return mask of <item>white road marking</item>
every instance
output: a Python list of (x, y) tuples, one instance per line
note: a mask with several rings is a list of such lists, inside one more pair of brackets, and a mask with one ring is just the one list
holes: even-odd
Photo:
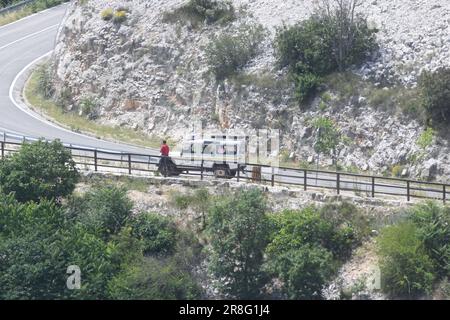
[(37, 32), (33, 33), (21, 38), (14, 41), (5, 45), (0, 47), (0, 50), (2, 50), (11, 46), (17, 43), (32, 37), (45, 32), (51, 29), (59, 26), (59, 24), (56, 24), (41, 30)]
[(17, 74), (10, 87), (9, 92), (9, 97), (13, 104), (19, 109), (30, 116), (37, 120), (55, 128), (59, 130), (85, 138), (98, 140), (100, 140), (86, 135), (80, 134), (56, 125), (32, 112), (21, 105), (15, 100), (13, 92), (17, 82), (20, 77), (30, 68), (41, 60), (52, 54), (53, 50), (52, 50), (37, 58), (31, 62), (26, 66)]
[(109, 141), (101, 139), (91, 136), (80, 133), (75, 132), (65, 128), (53, 123), (41, 116), (40, 116), (27, 108), (25, 108), (15, 100), (14, 95), (14, 89), (19, 78), (30, 68), (41, 60), (52, 54), (54, 50), (52, 50), (37, 58), (31, 62), (20, 71), (16, 76), (11, 84), (9, 91), (9, 97), (12, 102), (18, 109), (32, 117), (37, 120), (43, 123), (61, 131), (87, 139), (93, 141), (97, 141), (110, 143), (115, 144), (119, 147), (120, 146), (127, 146), (137, 148), (144, 150), (154, 151), (157, 149), (148, 148), (127, 143), (121, 142)]

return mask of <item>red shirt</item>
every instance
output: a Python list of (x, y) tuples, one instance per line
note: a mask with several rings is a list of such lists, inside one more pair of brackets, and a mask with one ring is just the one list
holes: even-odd
[(162, 156), (169, 156), (169, 146), (167, 144), (163, 144), (161, 147), (160, 152)]

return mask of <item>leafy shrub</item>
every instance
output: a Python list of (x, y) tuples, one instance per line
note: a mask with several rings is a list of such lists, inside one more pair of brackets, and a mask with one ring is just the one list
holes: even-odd
[(82, 99), (81, 98), (80, 105), (82, 113), (82, 114), (87, 116), (89, 120), (93, 120), (97, 118), (97, 104), (96, 100), (92, 97), (86, 97)]
[(51, 69), (49, 65), (48, 64), (44, 64), (40, 66), (39, 66), (36, 72), (38, 80), (37, 90), (46, 98), (50, 98), (53, 96), (54, 92), (55, 91), (53, 86), (52, 79)]
[(413, 223), (408, 222), (404, 222), (397, 225), (390, 226), (382, 230), (378, 243), (381, 268), (382, 282), (382, 287), (384, 291), (392, 296), (403, 296), (414, 297), (423, 294), (428, 294), (431, 292), (434, 279), (434, 269), (433, 262), (427, 254), (417, 228)]
[(117, 10), (114, 14), (113, 18), (113, 22), (117, 24), (123, 23), (127, 18), (127, 11), (123, 10)]
[[(345, 202), (331, 203), (326, 204), (318, 210), (321, 218), (329, 222), (339, 230), (345, 230), (349, 228), (351, 229), (352, 238), (350, 238), (352, 242), (351, 246), (361, 244), (363, 240), (370, 236), (372, 228), (371, 227), (373, 221), (360, 211), (361, 210), (350, 202), (344, 201)], [(346, 249), (340, 252), (339, 256), (344, 257), (349, 254), (347, 246)]]
[(314, 147), (314, 150), (319, 154), (327, 155), (332, 157), (334, 162), (336, 163), (339, 152), (340, 149), (345, 142), (345, 137), (341, 133), (336, 125), (331, 118), (324, 117), (319, 117), (312, 120), (312, 125), (317, 132), (318, 132)]
[(450, 122), (450, 68), (441, 68), (433, 73), (429, 72), (423, 72), (419, 79), (419, 87), (421, 91), (422, 101), (424, 107), (430, 119), (434, 120), (436, 123), (449, 124)]
[(354, 206), (348, 203), (341, 204), (328, 204), (320, 209), (309, 207), (299, 211), (287, 210), (271, 217), (273, 222), (274, 228), (272, 239), (266, 250), (267, 257), (266, 268), (273, 276), (278, 277), (283, 281), (283, 290), (290, 299), (316, 299), (321, 298), (321, 288), (335, 273), (340, 263), (349, 257), (354, 246), (361, 243), (362, 239), (368, 234), (368, 222)]
[(315, 95), (320, 84), (321, 84), (322, 80), (320, 77), (315, 75), (311, 73), (305, 73), (303, 74), (295, 75), (295, 94), (296, 98), (300, 101), (305, 101), (309, 99)]
[(112, 279), (109, 284), (109, 294), (112, 299), (129, 300), (176, 300), (197, 299), (201, 297), (201, 289), (190, 273), (180, 268), (173, 259), (162, 261), (152, 258), (146, 258), (141, 262), (129, 267), (123, 272)]
[(425, 149), (431, 145), (433, 141), (435, 133), (435, 131), (431, 128), (427, 128), (419, 137), (417, 141), (417, 145), (423, 149)]
[(409, 219), (415, 224), (418, 229), (419, 236), (422, 240), (427, 254), (432, 258), (437, 269), (437, 273), (439, 277), (450, 276), (450, 208), (441, 206), (432, 201), (416, 206), (408, 213), (410, 214)]
[(159, 254), (163, 254), (165, 255), (173, 253), (175, 249), (177, 231), (174, 225), (169, 219), (156, 214), (148, 213), (144, 213), (138, 215), (132, 219), (130, 223), (132, 227), (132, 235), (136, 238), (144, 242), (144, 255)]
[(175, 193), (171, 195), (170, 200), (175, 207), (182, 210), (186, 210), (190, 205), (192, 201), (192, 197), (189, 195), (187, 195)]
[(243, 68), (258, 54), (260, 44), (265, 36), (263, 28), (261, 25), (256, 26), (247, 25), (240, 28), (236, 34), (223, 34), (212, 39), (207, 48), (206, 51), (208, 62), (210, 69), (218, 81), (224, 80)]
[(22, 202), (30, 201), (38, 201), (43, 198), (51, 199), (53, 198), (64, 197), (72, 193), (79, 178), (75, 163), (72, 159), (71, 153), (59, 141), (47, 142), (40, 140), (37, 142), (23, 144), (19, 152), (14, 154), (0, 162), (0, 186), (4, 193), (14, 193), (16, 199)]
[(275, 232), (272, 240), (267, 249), (267, 253), (275, 255), (279, 253), (297, 249), (302, 246), (308, 244), (319, 245), (330, 251), (335, 259), (343, 259), (348, 256), (351, 251), (352, 247), (360, 241), (357, 236), (351, 223), (343, 223), (343, 217), (337, 224), (337, 219), (331, 221), (329, 218), (331, 210), (325, 208), (322, 216), (319, 210), (314, 207), (309, 207), (300, 211), (292, 210), (288, 210), (273, 217), (273, 221), (275, 225)]
[(310, 18), (293, 26), (284, 26), (278, 29), (275, 40), (276, 53), (280, 67), (288, 67), (297, 86), (297, 96), (302, 102), (314, 94), (320, 81), (316, 78), (322, 77), (337, 71), (344, 71), (348, 66), (360, 64), (376, 46), (375, 37), (375, 30), (368, 27), (367, 20), (359, 16), (355, 17), (344, 14), (338, 10), (330, 12), (318, 12)]
[(166, 12), (163, 17), (164, 22), (176, 23), (175, 22), (189, 23), (195, 27), (197, 27), (203, 23), (212, 24), (217, 22), (224, 23), (231, 21), (235, 19), (235, 12), (231, 2), (230, 1), (210, 0), (190, 0), (188, 3), (171, 12)]
[(283, 289), (289, 299), (317, 299), (321, 298), (320, 292), (323, 287), (332, 277), (336, 271), (336, 264), (331, 253), (327, 250), (320, 246), (314, 245), (305, 245), (293, 250), (283, 252), (276, 256), (275, 260), (270, 262), (269, 270), (277, 275), (283, 282)]
[(400, 165), (396, 165), (392, 167), (391, 173), (393, 177), (401, 177), (402, 173), (404, 169), (404, 166)]
[(102, 20), (109, 21), (114, 17), (114, 12), (112, 8), (105, 8), (100, 14)]
[(103, 187), (98, 187), (90, 191), (73, 204), (77, 207), (72, 210), (77, 211), (77, 220), (81, 222), (92, 232), (101, 235), (103, 239), (109, 239), (111, 236), (119, 233), (129, 220), (131, 215), (132, 203), (126, 195), (126, 190), (111, 186), (107, 186)]
[[(110, 263), (107, 245), (94, 235), (90, 234), (81, 225), (68, 222), (65, 218), (64, 209), (46, 200), (37, 203), (29, 202), (25, 204), (18, 203), (13, 197), (0, 194), (0, 220), (2, 227), (0, 231), (0, 261), (0, 299), (54, 299), (77, 298), (105, 298), (105, 287), (113, 269)], [(68, 290), (66, 286), (67, 275), (65, 273), (67, 267), (74, 264), (79, 265), (86, 271), (83, 275), (83, 284), (81, 290)]]
[(267, 279), (262, 269), (264, 251), (269, 240), (270, 226), (266, 211), (266, 202), (261, 192), (256, 189), (247, 191), (242, 191), (215, 203), (210, 209), (207, 224), (207, 230), (210, 240), (211, 250), (210, 261), (210, 269), (217, 278), (226, 280), (220, 282), (220, 286), (223, 292), (239, 298), (258, 298)]

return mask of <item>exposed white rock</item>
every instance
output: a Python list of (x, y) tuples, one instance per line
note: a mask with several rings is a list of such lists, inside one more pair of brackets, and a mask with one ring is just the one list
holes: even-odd
[[(217, 127), (226, 128), (281, 127), (283, 132), (283, 145), (300, 160), (314, 159), (313, 143), (315, 138), (307, 119), (325, 115), (333, 118), (352, 143), (341, 151), (338, 160), (346, 166), (355, 166), (360, 169), (380, 173), (390, 167), (407, 162), (423, 152), (415, 143), (423, 130), (418, 122), (381, 110), (376, 110), (369, 105), (370, 99), (358, 95), (349, 99), (344, 106), (336, 105), (324, 111), (317, 108), (320, 98), (307, 110), (301, 110), (293, 97), (292, 86), (284, 80), (286, 72), (276, 69), (272, 41), (276, 27), (284, 23), (291, 24), (307, 18), (314, 10), (314, 0), (233, 0), (235, 6), (245, 8), (246, 14), (240, 14), (238, 20), (226, 26), (213, 25), (194, 30), (189, 27), (162, 22), (162, 14), (186, 1), (180, 0), (135, 0), (131, 1), (97, 0), (84, 4), (74, 1), (60, 34), (55, 53), (56, 83), (58, 91), (69, 90), (76, 105), (83, 97), (94, 97), (98, 102), (99, 121), (106, 124), (129, 127), (150, 134), (165, 135), (177, 138), (184, 136), (195, 120), (201, 121), (209, 128)], [(420, 72), (450, 65), (450, 0), (398, 0), (364, 1), (359, 9), (380, 31), (378, 35), (380, 49), (371, 61), (355, 72), (384, 86), (390, 81), (399, 80), (405, 84), (414, 85)], [(270, 31), (267, 39), (261, 44), (262, 52), (245, 70), (246, 74), (255, 75), (268, 72), (274, 78), (267, 88), (254, 85), (237, 86), (228, 80), (219, 85), (208, 72), (204, 50), (211, 37), (224, 31), (233, 32), (241, 23), (261, 22)], [(450, 179), (449, 139), (438, 138), (435, 145), (409, 169), (410, 177)], [(100, 12), (107, 7), (117, 8), (124, 5), (130, 9), (126, 23), (117, 25), (100, 19)], [(321, 156), (322, 165), (331, 160)], [(429, 166), (430, 162), (437, 161), (439, 167)]]

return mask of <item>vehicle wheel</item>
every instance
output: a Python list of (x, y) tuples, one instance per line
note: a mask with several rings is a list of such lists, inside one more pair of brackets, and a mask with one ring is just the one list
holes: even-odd
[(227, 166), (218, 166), (214, 168), (214, 174), (215, 178), (227, 178), (231, 175), (230, 170)]

